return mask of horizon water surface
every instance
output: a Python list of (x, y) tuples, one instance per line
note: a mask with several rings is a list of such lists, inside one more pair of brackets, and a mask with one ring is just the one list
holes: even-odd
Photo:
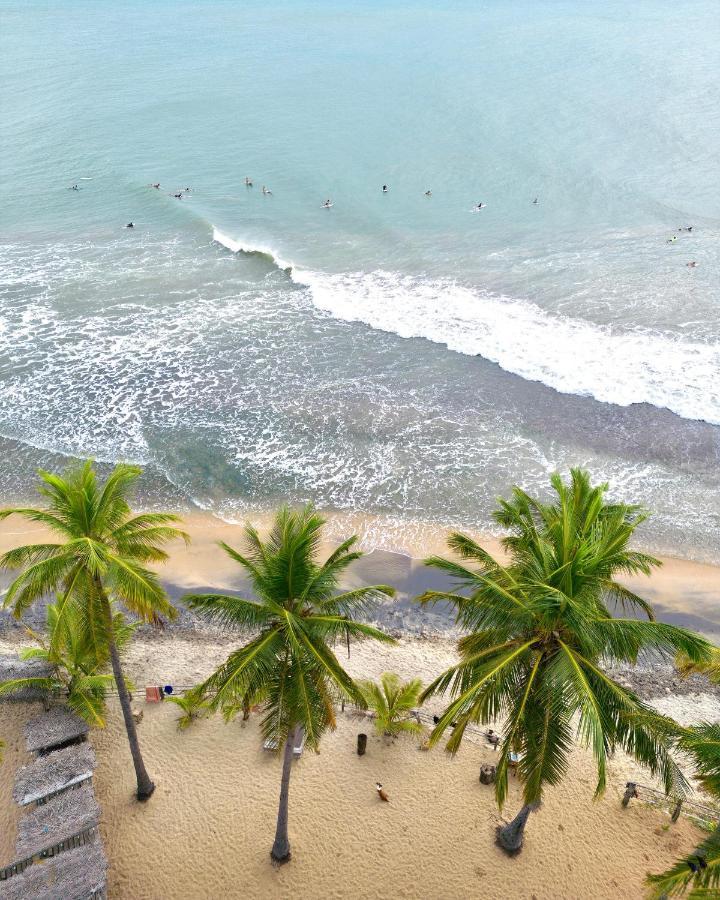
[(197, 505), (229, 518), (286, 501), (488, 529), (496, 498), (516, 483), (544, 492), (549, 472), (583, 464), (617, 496), (653, 510), (643, 538), (656, 550), (720, 562), (720, 113), (716, 98), (720, 23), (715, 2), (592, 2), (379, 3), (100, 2), (0, 2), (0, 68), (3, 82), (0, 195), (0, 494), (27, 496), (37, 465), (57, 467), (69, 456), (135, 461), (147, 467), (146, 501)]

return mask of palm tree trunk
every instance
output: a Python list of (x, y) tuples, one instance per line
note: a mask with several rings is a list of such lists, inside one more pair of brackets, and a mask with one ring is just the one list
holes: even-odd
[(522, 848), (524, 839), (524, 832), (529, 815), (535, 808), (535, 804), (525, 804), (515, 818), (511, 822), (504, 826), (498, 826), (496, 833), (496, 841), (503, 850), (510, 855), (514, 855), (520, 852)]
[(112, 615), (109, 602), (104, 596), (103, 603), (105, 608), (106, 622), (108, 622), (108, 643), (113, 673), (115, 680), (136, 775), (137, 785), (137, 799), (141, 801), (147, 800), (155, 790), (155, 786), (148, 774), (141, 754), (135, 722), (133, 718), (129, 693), (126, 685), (112, 626)]
[(280, 798), (276, 831), (274, 843), (270, 854), (272, 859), (277, 863), (281, 864), (289, 861), (291, 857), (291, 852), (288, 834), (288, 808), (290, 779), (294, 745), (298, 728), (294, 726), (289, 733), (285, 745), (284, 751)]

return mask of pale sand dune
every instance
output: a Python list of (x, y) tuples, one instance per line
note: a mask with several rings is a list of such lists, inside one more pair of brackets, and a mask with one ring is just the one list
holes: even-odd
[(20, 809), (13, 800), (12, 795), (15, 773), (20, 767), (31, 761), (32, 756), (26, 752), (23, 730), (24, 723), (37, 714), (43, 707), (38, 703), (15, 703), (1, 702), (0, 707), (0, 737), (6, 744), (0, 769), (0, 866), (4, 866), (15, 859), (16, 826), (21, 814)]

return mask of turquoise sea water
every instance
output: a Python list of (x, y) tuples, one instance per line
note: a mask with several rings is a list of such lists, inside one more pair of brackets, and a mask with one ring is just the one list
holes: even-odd
[(619, 494), (656, 510), (647, 535), (655, 547), (720, 560), (720, 116), (717, 90), (718, 2), (381, 3), (93, 2), (0, 2), (1, 162), (0, 172), (0, 483), (5, 494), (25, 492), (35, 466), (75, 455), (141, 461), (152, 474), (151, 496), (185, 498), (228, 516), (280, 501), (314, 499), (324, 506), (487, 526), (494, 498), (516, 482), (537, 490), (553, 469), (586, 464)]

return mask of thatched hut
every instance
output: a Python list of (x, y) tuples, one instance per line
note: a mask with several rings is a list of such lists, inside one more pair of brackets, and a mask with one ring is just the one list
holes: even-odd
[(16, 848), (16, 858), (22, 860), (32, 857), (57, 846), (78, 835), (86, 834), (99, 825), (100, 808), (95, 798), (91, 783), (87, 781), (74, 790), (65, 791), (53, 797), (45, 803), (32, 809), (19, 821)]
[(61, 705), (57, 705), (52, 707), (45, 713), (30, 720), (25, 726), (26, 747), (29, 752), (43, 752), (61, 748), (80, 741), (88, 734), (89, 728), (88, 724), (66, 707)]
[(91, 778), (95, 768), (96, 760), (93, 748), (87, 743), (67, 747), (39, 757), (28, 765), (20, 769), (16, 776), (13, 794), (15, 801), (23, 806), (46, 797)]
[[(21, 678), (46, 678), (51, 676), (53, 672), (52, 667), (41, 659), (22, 660), (15, 654), (0, 654), (0, 683)], [(50, 695), (47, 691), (34, 688), (23, 688), (0, 694), (0, 700), (23, 701), (47, 701)]]
[(31, 865), (21, 874), (13, 876), (2, 882), (1, 894), (4, 900), (60, 900), (87, 900), (105, 897), (107, 873), (107, 862), (100, 840), (94, 840), (85, 845), (61, 853), (49, 859)]

